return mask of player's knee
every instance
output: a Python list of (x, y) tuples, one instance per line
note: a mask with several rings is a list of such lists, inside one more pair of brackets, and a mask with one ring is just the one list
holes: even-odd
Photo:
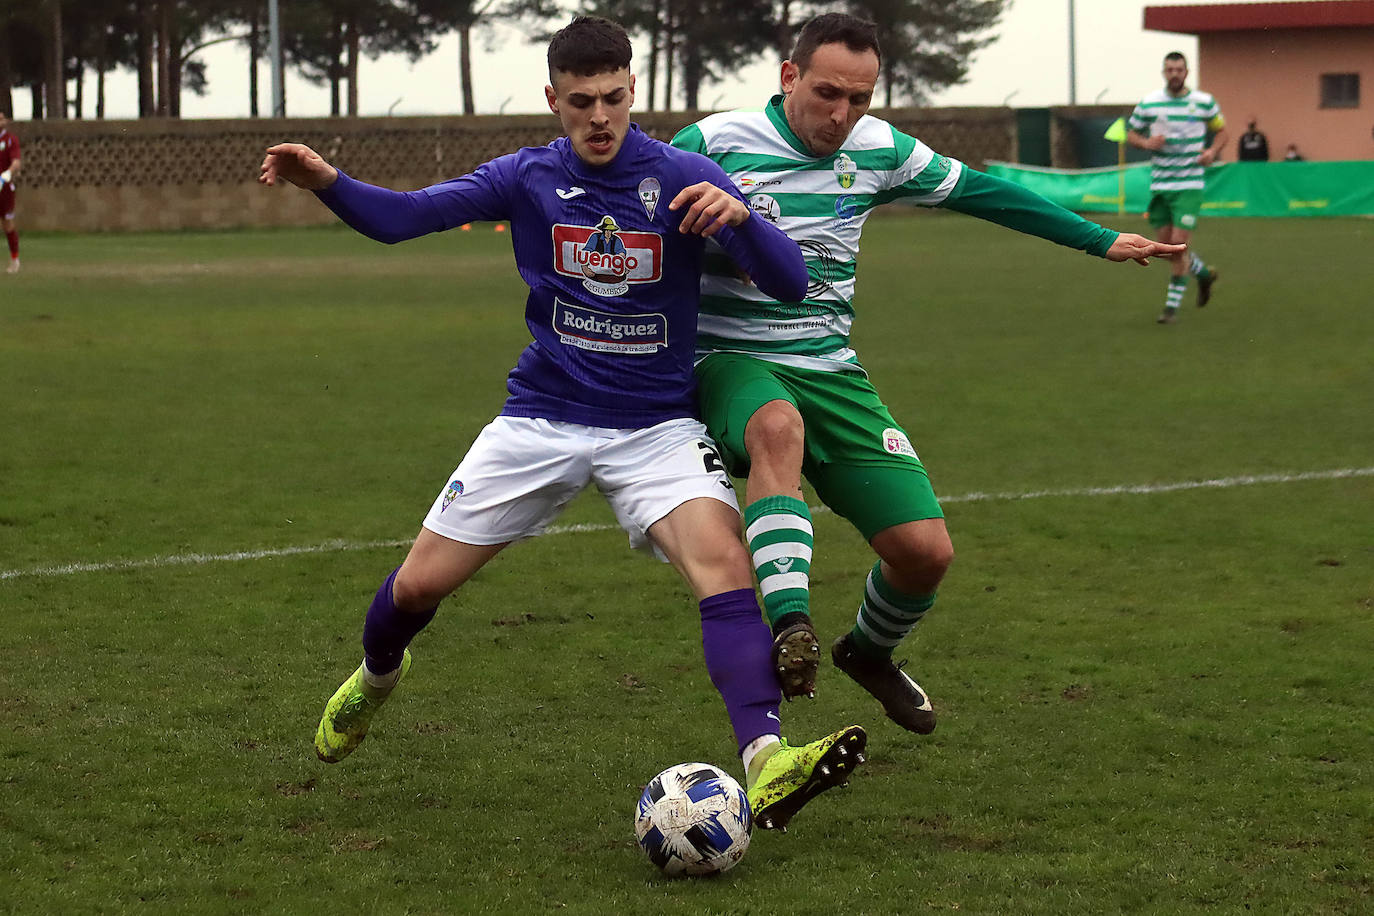
[(884, 558), (911, 590), (933, 590), (942, 579), (955, 559), (954, 548), (946, 532), (939, 531), (905, 539)]
[(772, 455), (801, 452), (804, 441), (804, 422), (796, 407), (787, 401), (776, 400), (766, 404), (753, 414), (746, 427), (745, 444), (752, 460), (756, 461), (763, 460)]
[(938, 571), (938, 575), (942, 578), (952, 564), (955, 558), (955, 552), (951, 541), (946, 537), (943, 542), (932, 546), (927, 552), (928, 564), (932, 570)]
[(439, 581), (436, 577), (417, 570), (408, 570), (404, 566), (397, 574), (392, 587), (392, 598), (394, 606), (400, 611), (416, 613), (426, 611), (436, 607), (452, 591), (445, 582)]

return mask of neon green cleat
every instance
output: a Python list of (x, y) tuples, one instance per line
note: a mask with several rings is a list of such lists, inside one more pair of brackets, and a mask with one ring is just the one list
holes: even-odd
[(798, 747), (789, 746), (785, 739), (775, 748), (755, 774), (750, 774), (747, 794), (755, 821), (761, 829), (785, 829), (792, 817), (817, 794), (838, 785), (846, 785), (853, 770), (865, 761), (864, 752), (867, 739), (864, 729), (858, 725), (848, 727), (809, 744)]
[[(335, 764), (358, 748), (364, 739), (373, 716), (390, 695), (394, 687), (379, 694), (364, 682), (362, 665), (344, 682), (327, 703), (315, 737), (316, 755), (323, 761)], [(397, 685), (411, 667), (411, 653), (405, 650)]]

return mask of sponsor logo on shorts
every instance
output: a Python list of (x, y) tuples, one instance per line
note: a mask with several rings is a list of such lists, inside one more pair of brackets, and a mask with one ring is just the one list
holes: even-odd
[(906, 434), (902, 430), (895, 428), (888, 428), (883, 431), (882, 437), (884, 450), (891, 454), (905, 455), (914, 458), (918, 457)]
[(555, 297), (554, 304), (553, 328), (560, 336), (561, 343), (587, 350), (616, 353), (653, 353), (668, 346), (666, 316), (660, 313), (632, 314), (628, 315), (607, 313), (586, 307), (567, 303)]
[(606, 215), (596, 227), (555, 224), (552, 229), (555, 270), (560, 274), (581, 279), (585, 288), (598, 296), (613, 297), (624, 295), (632, 285), (658, 282), (662, 275), (662, 237), (656, 233), (622, 231), (613, 217)]
[(1195, 227), (1197, 222), (1197, 217), (1193, 214), (1185, 214), (1180, 217), (1179, 223), (1181, 227), (1191, 229)]
[(459, 480), (456, 479), (449, 482), (443, 497), (441, 508), (441, 512), (445, 510), (453, 503), (455, 499), (463, 494), (464, 490), (464, 484)]

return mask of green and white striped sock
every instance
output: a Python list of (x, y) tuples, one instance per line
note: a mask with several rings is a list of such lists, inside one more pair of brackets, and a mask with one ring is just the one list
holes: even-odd
[(813, 530), (809, 509), (803, 500), (785, 496), (771, 496), (758, 500), (746, 507), (744, 515), (746, 537), (760, 587), (765, 613), (771, 626), (787, 613), (809, 613), (809, 571), (813, 546)]
[(1179, 308), (1187, 285), (1187, 275), (1171, 278), (1167, 288), (1165, 308), (1169, 310), (1175, 310)]
[(935, 603), (936, 593), (921, 595), (910, 595), (900, 592), (883, 578), (880, 562), (874, 565), (867, 578), (864, 597), (859, 609), (855, 626), (850, 634), (850, 640), (861, 653), (874, 657), (888, 658)]
[(1211, 274), (1209, 269), (1203, 260), (1195, 253), (1190, 250), (1189, 255), (1190, 260), (1188, 269), (1190, 273), (1204, 280), (1210, 278)]

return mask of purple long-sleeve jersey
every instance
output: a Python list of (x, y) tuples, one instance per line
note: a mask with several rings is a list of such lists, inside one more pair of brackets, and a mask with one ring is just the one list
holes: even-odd
[[(715, 162), (652, 139), (633, 124), (617, 156), (606, 167), (589, 167), (576, 154), (567, 138), (491, 160), (470, 174), (417, 191), (396, 192), (357, 182), (344, 174), (318, 197), (350, 226), (376, 240), (395, 242), (477, 221), (509, 220), (517, 268), (530, 289), (524, 314), (533, 339), (508, 377), (504, 415), (542, 418), (602, 427), (636, 429), (695, 413), (695, 384), (692, 371), (704, 239), (678, 230), (684, 210), (668, 211), (668, 205), (683, 188), (706, 180), (741, 199), (733, 184)], [(802, 299), (808, 282), (800, 248), (767, 221), (751, 217), (737, 228), (724, 228), (714, 236), (766, 296), (786, 302)]]

